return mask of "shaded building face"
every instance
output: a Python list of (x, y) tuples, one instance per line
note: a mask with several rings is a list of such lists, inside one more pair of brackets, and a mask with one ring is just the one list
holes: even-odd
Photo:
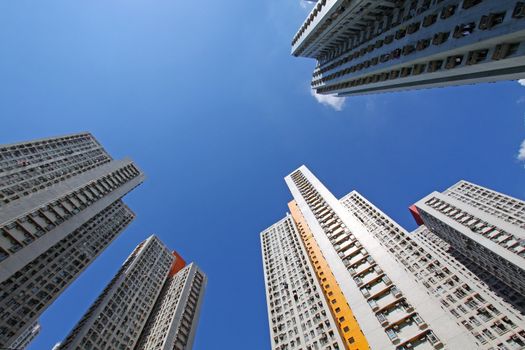
[(0, 345), (5, 347), (29, 328), (41, 314), (60, 294), (124, 229), (135, 218), (133, 213), (120, 199), (144, 180), (144, 173), (130, 160), (113, 160), (91, 134), (83, 133), (68, 136), (51, 138), (16, 144), (0, 145)]
[(191, 349), (195, 335), (206, 283), (206, 275), (193, 263), (186, 266), (184, 260), (176, 253), (171, 251), (155, 236), (150, 236), (133, 251), (115, 276), (58, 348), (59, 349), (99, 350), (106, 349), (153, 349), (178, 350)]

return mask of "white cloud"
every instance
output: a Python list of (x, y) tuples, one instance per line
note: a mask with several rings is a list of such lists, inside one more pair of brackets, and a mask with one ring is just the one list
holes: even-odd
[(520, 148), (518, 152), (517, 159), (520, 161), (525, 161), (525, 139), (521, 144)]
[(312, 9), (312, 8), (315, 3), (315, 1), (304, 0), (300, 0), (300, 6), (304, 9)]
[(517, 81), (520, 85), (525, 86), (525, 79), (522, 79)]
[(312, 96), (320, 103), (327, 106), (334, 108), (336, 111), (340, 111), (343, 109), (345, 102), (346, 98), (342, 97), (338, 97), (334, 95), (327, 95), (317, 94), (315, 90), (311, 89), (310, 91)]

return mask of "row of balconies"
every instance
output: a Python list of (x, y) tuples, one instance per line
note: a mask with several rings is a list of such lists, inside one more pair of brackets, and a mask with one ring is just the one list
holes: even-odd
[[(399, 48), (391, 52), (356, 65), (318, 80), (312, 81), (312, 87), (324, 82), (326, 82), (352, 72), (378, 64), (379, 62), (383, 63), (389, 60), (398, 58), (402, 55), (408, 55), (415, 51), (425, 50), (430, 44), (430, 39), (419, 40), (418, 45), (406, 45), (401, 49)], [(500, 12), (481, 17), (480, 26), (480, 30), (490, 29), (494, 26), (502, 22), (506, 12)], [(515, 53), (519, 44), (503, 44), (496, 47), (492, 56), (493, 60), (503, 59)], [(470, 51), (465, 63), (469, 65), (477, 64), (487, 59), (489, 51), (489, 49)], [(463, 25), (457, 26), (454, 32), (454, 37), (459, 38), (469, 34), (474, 30), (475, 22), (470, 22)], [(422, 64), (418, 64), (413, 67), (406, 67), (400, 70), (400, 76), (405, 77), (411, 74), (417, 75), (423, 73), (426, 65)], [(455, 68), (464, 62), (464, 55), (449, 56), (445, 63), (445, 68), (450, 69)], [(435, 45), (439, 45), (447, 40), (450, 34), (446, 32), (435, 34), (432, 43)], [(428, 72), (433, 72), (442, 68), (443, 60), (435, 60), (429, 63)], [(373, 50), (376, 45), (372, 45), (362, 49), (351, 57), (346, 58), (344, 63), (353, 58), (354, 56), (358, 57)], [(399, 39), (404, 36), (404, 31), (398, 32)], [(334, 90), (337, 88), (324, 88), (323, 92)], [(384, 41), (380, 41), (377, 46), (381, 47)], [(377, 81), (381, 81), (381, 76), (377, 76)], [(392, 39), (387, 38), (386, 42), (390, 43)], [(361, 81), (360, 85), (364, 83), (370, 83)], [(393, 77), (385, 77), (385, 80)]]
[(50, 204), (43, 209), (40, 209), (4, 226), (0, 230), (3, 236), (7, 238), (11, 244), (10, 248), (4, 247), (3, 251), (7, 254), (6, 248), (13, 253), (19, 250), (24, 246), (29, 244), (35, 239), (43, 235), (69, 218), (88, 206), (91, 202), (87, 202), (82, 196), (82, 201), (77, 200), (75, 196), (79, 197), (88, 189), (84, 188), (79, 190), (75, 193), (69, 195), (58, 200), (54, 203)]
[[(445, 59), (440, 59), (408, 66), (402, 68), (367, 76), (326, 87), (317, 88), (318, 93), (328, 93), (332, 91), (355, 87), (401, 78), (407, 77), (411, 75), (419, 75), (426, 72), (431, 73), (443, 69), (451, 69), (459, 67), (461, 65), (469, 65), (481, 63), (487, 56), (489, 49), (482, 49), (469, 52), (466, 60), (464, 55), (458, 55), (450, 56)], [(516, 53), (520, 43), (504, 43), (496, 46), (492, 58), (494, 60), (504, 59)]]
[(316, 6), (312, 11), (308, 17), (294, 37), (292, 41), (292, 47), (296, 43), (306, 30), (308, 27), (322, 10), (323, 8), (326, 4), (326, 0), (320, 0), (322, 1), (318, 1)]
[(521, 254), (525, 255), (525, 247), (520, 244), (522, 240), (472, 215), (459, 209), (452, 205), (443, 201), (437, 199), (433, 201), (427, 201), (427, 204), (445, 215), (453, 219), (464, 226), (468, 227), (471, 231), (479, 234), (502, 246), (508, 250), (519, 255)]
[[(375, 49), (381, 48), (384, 44), (388, 45), (394, 41), (403, 39), (407, 35), (415, 34), (422, 27), (426, 28), (436, 23), (439, 13), (433, 13), (426, 16), (420, 21), (414, 22), (398, 30), (394, 33), (386, 36), (382, 39), (377, 40), (376, 42), (358, 50), (345, 58), (333, 63), (326, 67), (315, 71), (313, 75), (314, 77), (333, 69), (347, 62), (371, 52)], [(457, 5), (451, 4), (442, 8), (439, 14), (439, 17), (444, 21), (456, 13)], [(500, 13), (488, 15), (485, 21), (491, 25), (483, 26), (483, 29), (489, 29), (502, 22), (498, 22), (500, 18)], [(395, 27), (402, 22), (397, 23), (393, 23), (392, 27)], [(463, 9), (468, 9), (473, 6), (463, 6)], [(360, 44), (350, 49), (350, 50), (363, 44), (362, 42)]]
[[(425, 72), (432, 73), (442, 69), (450, 70), (461, 65), (476, 65), (488, 59), (490, 48), (469, 51), (467, 55), (455, 55), (449, 56), (444, 59), (437, 59), (423, 63), (419, 63), (399, 69), (359, 78), (346, 83), (351, 87), (366, 84), (406, 77), (410, 75), (419, 75)], [(440, 45), (448, 39), (450, 33), (446, 32), (441, 32), (434, 35), (433, 39), (424, 39), (415, 44), (406, 45), (402, 48), (398, 48), (390, 52), (332, 74), (326, 77), (313, 81), (312, 86), (316, 86), (357, 71), (368, 68), (387, 61), (409, 55), (414, 52), (423, 50), (429, 47), (431, 43), (434, 45)], [(520, 43), (507, 43), (498, 45), (493, 49), (492, 60), (498, 60), (506, 58), (516, 53)]]
[(27, 160), (19, 160), (17, 163), (26, 168), (24, 170), (6, 174), (6, 170), (2, 169), (4, 174), (0, 179), (3, 189), (13, 187), (8, 185), (20, 184), (24, 188), (31, 188), (36, 180), (38, 185), (43, 181), (52, 179), (61, 175), (71, 174), (75, 169), (84, 171), (96, 164), (102, 164), (111, 160), (102, 150), (91, 150), (84, 153), (78, 154), (68, 157), (55, 158), (50, 162), (44, 164), (35, 162), (35, 165), (28, 167), (31, 163)]
[(396, 350), (407, 350), (416, 349), (420, 346), (427, 349), (426, 344), (430, 344), (434, 349), (438, 349), (443, 348), (443, 345), (431, 330), (425, 331), (427, 332), (422, 332), (411, 338), (400, 343), (396, 348)]
[[(332, 60), (362, 45), (379, 36), (385, 32), (390, 30), (411, 19), (416, 15), (418, 16), (430, 8), (430, 0), (427, 0), (416, 10), (412, 7), (405, 16), (403, 9), (398, 9), (397, 20), (393, 22), (393, 12), (386, 14), (387, 19), (381, 22), (376, 21), (378, 26), (373, 25), (373, 28), (369, 26), (362, 26), (367, 30), (364, 32), (362, 31), (352, 38), (352, 45), (345, 49), (340, 45), (337, 50), (337, 55), (333, 49), (327, 58), (319, 58), (320, 62), (327, 60)], [(409, 25), (411, 33), (416, 32), (420, 25), (420, 21)], [(448, 14), (442, 16), (451, 16), (446, 7), (441, 12)], [(337, 62), (335, 66), (331, 65), (327, 70), (335, 68), (338, 64)], [(393, 36), (387, 40), (388, 44), (393, 39)], [(381, 47), (381, 43), (378, 47)], [(376, 44), (371, 45), (377, 45), (377, 41)]]
[(59, 158), (72, 154), (75, 152), (80, 153), (89, 150), (100, 149), (100, 146), (89, 143), (90, 144), (77, 146), (71, 144), (63, 146), (68, 148), (56, 147), (47, 148), (42, 146), (34, 147), (31, 145), (18, 145), (13, 147), (23, 147), (19, 150), (9, 152), (5, 147), (0, 150), (0, 168), (4, 172), (20, 168), (24, 168), (31, 164)]

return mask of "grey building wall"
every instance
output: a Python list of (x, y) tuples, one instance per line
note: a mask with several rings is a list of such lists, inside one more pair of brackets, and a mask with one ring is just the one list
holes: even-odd
[(155, 236), (151, 236), (135, 249), (118, 272), (75, 327), (57, 349), (93, 350), (112, 349), (118, 350), (134, 349), (144, 326), (166, 279), (172, 264), (174, 257), (165, 245)]
[(113, 160), (89, 132), (65, 136), (0, 146), (0, 347), (8, 344), (25, 331), (60, 294), (112, 241), (134, 219), (134, 214), (122, 203), (121, 198), (143, 181), (144, 175), (131, 160)]
[(442, 193), (434, 192), (416, 203), (417, 210), (426, 227), (450, 245), (459, 259), (497, 280), (503, 284), (500, 292), (508, 295), (507, 301), (511, 302), (518, 308), (523, 310), (525, 306), (522, 296), (525, 295), (525, 233), (524, 222), (525, 202), (468, 182), (462, 181)]
[(300, 240), (299, 233), (291, 217), (288, 216), (261, 232), (261, 246), (263, 261), (265, 285), (272, 350), (297, 349), (344, 349), (344, 345), (338, 332), (337, 327), (327, 304), (313, 268)]
[[(455, 253), (453, 247), (433, 233), (424, 224), (411, 234), (412, 238), (421, 245), (432, 251), (435, 256), (439, 256), (456, 274), (453, 282), (434, 287), (440, 298), (442, 305), (448, 309), (456, 317), (458, 322), (470, 331), (481, 344), (479, 348), (489, 348), (493, 345), (495, 349), (520, 349), (525, 347), (525, 315), (523, 308), (516, 306), (515, 301), (523, 299), (523, 295), (518, 295), (514, 298), (510, 298), (506, 292), (510, 290), (503, 285), (495, 278), (482, 270), (473, 268), (470, 264)], [(454, 289), (464, 283), (462, 288)]]
[(204, 297), (204, 292), (207, 279), (204, 273), (194, 264), (192, 263), (178, 272), (173, 276), (169, 276), (166, 281), (144, 328), (135, 350), (188, 350), (192, 349), (199, 318), (201, 305)]

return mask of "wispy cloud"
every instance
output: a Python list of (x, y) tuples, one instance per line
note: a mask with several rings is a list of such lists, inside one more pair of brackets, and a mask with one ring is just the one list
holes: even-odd
[(331, 107), (337, 111), (341, 111), (343, 109), (346, 99), (347, 98), (342, 97), (338, 97), (334, 95), (327, 95), (317, 94), (315, 90), (311, 89), (310, 91), (312, 96), (320, 103), (327, 106)]
[(300, 6), (304, 9), (312, 9), (312, 8), (315, 3), (315, 1), (304, 0), (300, 0)]
[(525, 86), (525, 79), (522, 79), (517, 81), (520, 85)]
[(520, 148), (517, 155), (517, 159), (520, 161), (525, 161), (525, 139), (521, 144)]

